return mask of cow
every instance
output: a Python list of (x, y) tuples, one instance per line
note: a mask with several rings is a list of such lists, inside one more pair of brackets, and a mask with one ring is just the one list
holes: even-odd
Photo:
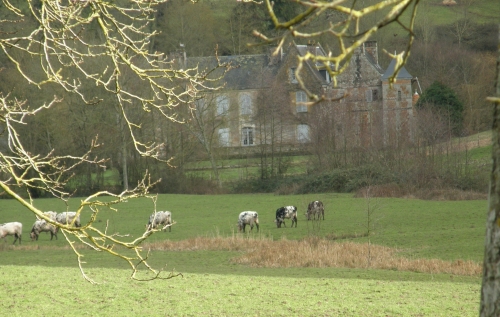
[[(46, 211), (48, 212), (43, 212), (43, 214), (52, 220), (57, 221), (56, 219), (57, 217), (57, 212), (51, 211)], [(36, 215), (37, 220), (41, 220), (41, 218), (37, 216)]]
[(297, 227), (297, 207), (295, 206), (283, 206), (285, 207), (281, 207), (276, 210), (276, 217), (275, 221), (277, 225), (277, 228), (281, 228), (281, 224), (283, 224), (286, 228), (286, 225), (284, 221), (285, 217), (287, 219), (292, 219), (292, 224), (291, 226), (292, 228), (295, 222), (295, 227)]
[(56, 221), (62, 224), (67, 225), (71, 224), (73, 221), (74, 219), (74, 225), (77, 227), (81, 227), (80, 218), (80, 216), (77, 217), (76, 216), (76, 212), (61, 212), (63, 213), (58, 213), (56, 217)]
[(164, 227), (165, 225), (169, 225), (169, 232), (171, 232), (172, 218), (171, 212), (169, 211), (160, 211), (153, 213), (149, 218), (149, 220), (147, 226), (147, 230), (155, 229), (159, 226)]
[(57, 238), (58, 240), (57, 233), (59, 228), (56, 226), (49, 223), (44, 220), (37, 220), (33, 225), (32, 229), (30, 233), (30, 237), (32, 241), (34, 240), (38, 240), (38, 238), (41, 232), (49, 232), (51, 233), (51, 237), (51, 241), (55, 235), (57, 241)]
[(316, 221), (316, 215), (319, 221), (322, 215), (323, 221), (324, 219), (324, 206), (322, 202), (320, 201), (313, 201), (309, 203), (306, 214), (307, 220), (311, 220), (311, 218)]
[(258, 213), (254, 211), (244, 211), (239, 214), (238, 221), (238, 226), (240, 233), (241, 231), (245, 232), (245, 229), (246, 225), (247, 225), (251, 226), (250, 227), (252, 231), (255, 224), (256, 227), (259, 232), (259, 228)]
[(14, 240), (13, 245), (18, 239), (20, 245), (21, 243), (22, 227), (22, 223), (18, 222), (10, 222), (8, 223), (0, 224), (0, 238), (3, 238), (5, 242), (7, 240), (5, 239), (7, 235), (13, 235), (15, 239)]

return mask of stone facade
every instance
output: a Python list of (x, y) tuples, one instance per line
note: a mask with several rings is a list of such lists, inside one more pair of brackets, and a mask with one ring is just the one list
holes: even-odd
[[(412, 76), (402, 67), (393, 86), (389, 85), (389, 77), (393, 75), (395, 64), (394, 60), (385, 71), (378, 64), (378, 51), (376, 42), (366, 42), (363, 46), (355, 51), (344, 72), (337, 76), (336, 81), (332, 80), (322, 64), (309, 61), (305, 63), (297, 77), (298, 57), (310, 52), (316, 55), (327, 55), (322, 47), (316, 44), (302, 45), (291, 44), (288, 48), (273, 56), (270, 54), (220, 57), (222, 62), (230, 62), (238, 67), (228, 72), (224, 78), (224, 89), (204, 99), (210, 100), (218, 127), (218, 133), (220, 146), (231, 148), (237, 153), (245, 153), (257, 145), (261, 147), (279, 143), (284, 151), (298, 151), (308, 144), (325, 138), (338, 147), (353, 147), (392, 146), (405, 142), (411, 142), (413, 138), (412, 128), (414, 112), (412, 98)], [(330, 100), (317, 103), (311, 103), (306, 93), (299, 83), (299, 78), (303, 83), (308, 93), (328, 96)], [(209, 58), (188, 59), (188, 62), (206, 65)]]

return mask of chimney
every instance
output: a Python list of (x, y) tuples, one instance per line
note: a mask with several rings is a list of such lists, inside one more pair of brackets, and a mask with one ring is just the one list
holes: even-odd
[(314, 40), (309, 40), (307, 44), (307, 51), (312, 54), (315, 55), (317, 55), (317, 46)]
[(283, 58), (283, 50), (281, 46), (278, 52), (276, 52), (277, 47), (275, 46), (270, 46), (268, 50), (268, 57), (269, 63), (268, 65), (270, 66), (279, 64), (281, 62)]
[(375, 41), (367, 41), (363, 43), (363, 53), (367, 55), (369, 55), (373, 58), (374, 62), (378, 65), (378, 53), (377, 42)]
[(182, 53), (179, 59), (180, 64), (185, 68), (187, 67), (187, 58), (186, 54), (185, 45), (182, 43), (180, 43), (181, 53)]

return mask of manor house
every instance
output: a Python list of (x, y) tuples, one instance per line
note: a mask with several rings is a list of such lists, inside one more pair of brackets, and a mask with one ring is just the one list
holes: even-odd
[[(327, 52), (318, 44), (299, 45), (292, 43), (276, 55), (268, 54), (218, 57), (222, 63), (231, 63), (235, 68), (226, 73), (222, 80), (223, 88), (216, 92), (207, 93), (198, 100), (196, 106), (200, 110), (209, 111), (216, 125), (219, 146), (230, 148), (234, 153), (260, 151), (263, 147), (278, 146), (287, 151), (294, 151), (303, 149), (308, 146), (325, 142), (338, 148), (397, 146), (403, 142), (412, 142), (415, 98), (412, 87), (414, 80), (404, 67), (399, 72), (393, 85), (389, 85), (389, 78), (393, 75), (396, 63), (394, 59), (385, 70), (378, 64), (378, 50), (376, 41), (368, 41), (357, 49), (341, 74), (333, 81), (324, 64), (310, 61), (304, 64), (297, 79), (298, 58), (309, 52), (321, 56), (326, 56)], [(186, 58), (180, 56), (185, 66), (213, 67), (216, 63), (215, 57)], [(328, 96), (328, 101), (312, 103), (303, 87), (299, 83), (299, 78), (310, 93)]]

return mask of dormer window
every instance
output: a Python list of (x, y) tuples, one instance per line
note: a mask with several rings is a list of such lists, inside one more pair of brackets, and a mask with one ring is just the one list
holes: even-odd
[(327, 83), (331, 83), (331, 78), (329, 73), (326, 69), (324, 70), (319, 70), (319, 72), (321, 76)]

